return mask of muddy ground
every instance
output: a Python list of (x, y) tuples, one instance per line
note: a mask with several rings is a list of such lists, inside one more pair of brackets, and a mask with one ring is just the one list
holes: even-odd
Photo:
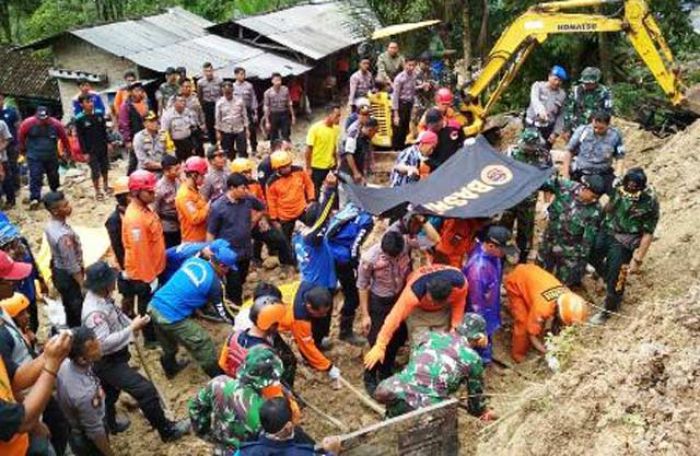
[[(602, 328), (584, 327), (566, 339), (574, 347), (566, 352), (571, 361), (565, 371), (554, 376), (541, 359), (533, 356), (517, 367), (489, 367), (486, 379), (491, 405), (504, 420), (490, 427), (460, 411), (461, 454), (699, 454), (697, 431), (700, 420), (697, 410), (700, 355), (697, 350), (698, 322), (697, 294), (685, 295), (697, 281), (700, 262), (696, 254), (700, 241), (694, 226), (700, 218), (700, 175), (697, 171), (697, 151), (700, 144), (700, 123), (675, 137), (661, 140), (638, 130), (634, 124), (616, 121), (625, 133), (629, 162), (645, 166), (662, 202), (662, 217), (657, 236), (641, 274), (632, 277), (621, 316)], [(296, 388), (304, 398), (346, 423), (352, 430), (377, 422), (380, 418), (345, 390), (335, 391), (325, 375), (301, 366)], [(113, 439), (118, 455), (210, 455), (210, 446), (192, 435), (174, 444), (163, 444), (131, 401), (123, 399), (119, 408), (132, 419), (131, 429)], [(147, 360), (176, 417), (186, 417), (186, 403), (208, 379), (194, 364), (171, 381), (165, 380), (158, 362), (159, 350), (145, 352)], [(101, 226), (113, 208), (112, 201), (98, 202), (92, 198), (89, 180), (65, 183), (64, 188), (74, 204), (74, 213), (69, 222), (76, 225)], [(366, 349), (356, 348), (338, 341), (328, 354), (352, 384), (361, 387), (361, 359)], [(37, 250), (46, 216), (44, 210), (29, 213), (22, 207), (9, 212), (11, 220), (17, 221)], [(302, 425), (316, 439), (339, 432), (307, 410)], [(260, 269), (252, 271), (245, 291), (249, 294), (256, 281), (265, 279), (282, 284), (292, 279), (276, 269)], [(496, 337), (496, 358), (509, 363), (510, 319), (504, 314), (505, 327)], [(221, 344), (229, 331), (225, 325), (201, 322)], [(593, 301), (601, 304), (603, 297), (587, 279), (587, 292)], [(296, 142), (303, 143), (303, 126), (297, 127)], [(123, 163), (113, 165), (113, 175), (123, 172)], [(696, 321), (687, 328), (680, 322)], [(331, 335), (338, 334), (335, 324)]]

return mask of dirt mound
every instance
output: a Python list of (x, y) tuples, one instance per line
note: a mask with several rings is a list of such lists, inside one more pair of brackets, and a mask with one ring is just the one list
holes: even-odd
[(622, 310), (624, 315), (614, 318), (604, 327), (585, 326), (559, 339), (559, 344), (569, 346), (568, 357), (573, 360), (568, 369), (524, 390), (519, 398), (502, 410), (500, 423), (482, 431), (477, 454), (660, 454), (686, 455), (700, 454), (700, 440), (697, 429), (700, 424), (700, 350), (697, 343), (700, 332), (700, 286), (697, 279), (700, 260), (690, 253), (700, 248), (700, 239), (693, 224), (700, 219), (700, 175), (697, 171), (697, 151), (700, 144), (700, 122), (696, 122), (686, 131), (664, 141), (623, 122), (618, 124), (624, 132), (628, 151), (628, 165), (644, 166), (660, 200), (662, 213), (655, 240), (641, 274), (631, 278)]

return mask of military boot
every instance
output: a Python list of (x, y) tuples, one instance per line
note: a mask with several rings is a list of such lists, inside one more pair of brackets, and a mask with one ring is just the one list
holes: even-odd
[(175, 356), (170, 357), (162, 356), (161, 355), (160, 362), (164, 372), (167, 379), (172, 379), (190, 363), (186, 360), (177, 360)]

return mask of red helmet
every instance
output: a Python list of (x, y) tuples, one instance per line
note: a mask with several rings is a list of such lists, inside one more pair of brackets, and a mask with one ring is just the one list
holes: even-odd
[(454, 97), (450, 89), (446, 88), (440, 88), (435, 95), (435, 99), (436, 103), (441, 104), (452, 104)]
[(148, 171), (144, 170), (137, 170), (132, 173), (129, 177), (128, 184), (129, 191), (154, 190), (157, 182), (157, 177), (152, 173)]
[(185, 173), (195, 172), (201, 175), (205, 175), (207, 173), (208, 167), (206, 160), (204, 158), (197, 156), (192, 156), (187, 159), (185, 163), (184, 169)]

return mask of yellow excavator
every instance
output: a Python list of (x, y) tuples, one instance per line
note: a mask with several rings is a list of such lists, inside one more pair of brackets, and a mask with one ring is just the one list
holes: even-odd
[[(466, 136), (474, 136), (483, 131), (488, 114), (512, 81), (527, 58), (536, 46), (544, 42), (551, 34), (565, 34), (623, 32), (627, 37), (666, 95), (674, 106), (683, 106), (692, 111), (700, 113), (699, 103), (687, 100), (684, 94), (686, 88), (682, 82), (671, 51), (645, 0), (569, 0), (541, 3), (533, 6), (514, 21), (503, 33), (490, 53), (480, 74), (464, 91), (465, 96), (459, 109), (467, 120), (464, 130)], [(604, 6), (612, 4), (622, 4), (623, 8), (614, 16), (580, 12), (570, 14), (565, 11)]]

